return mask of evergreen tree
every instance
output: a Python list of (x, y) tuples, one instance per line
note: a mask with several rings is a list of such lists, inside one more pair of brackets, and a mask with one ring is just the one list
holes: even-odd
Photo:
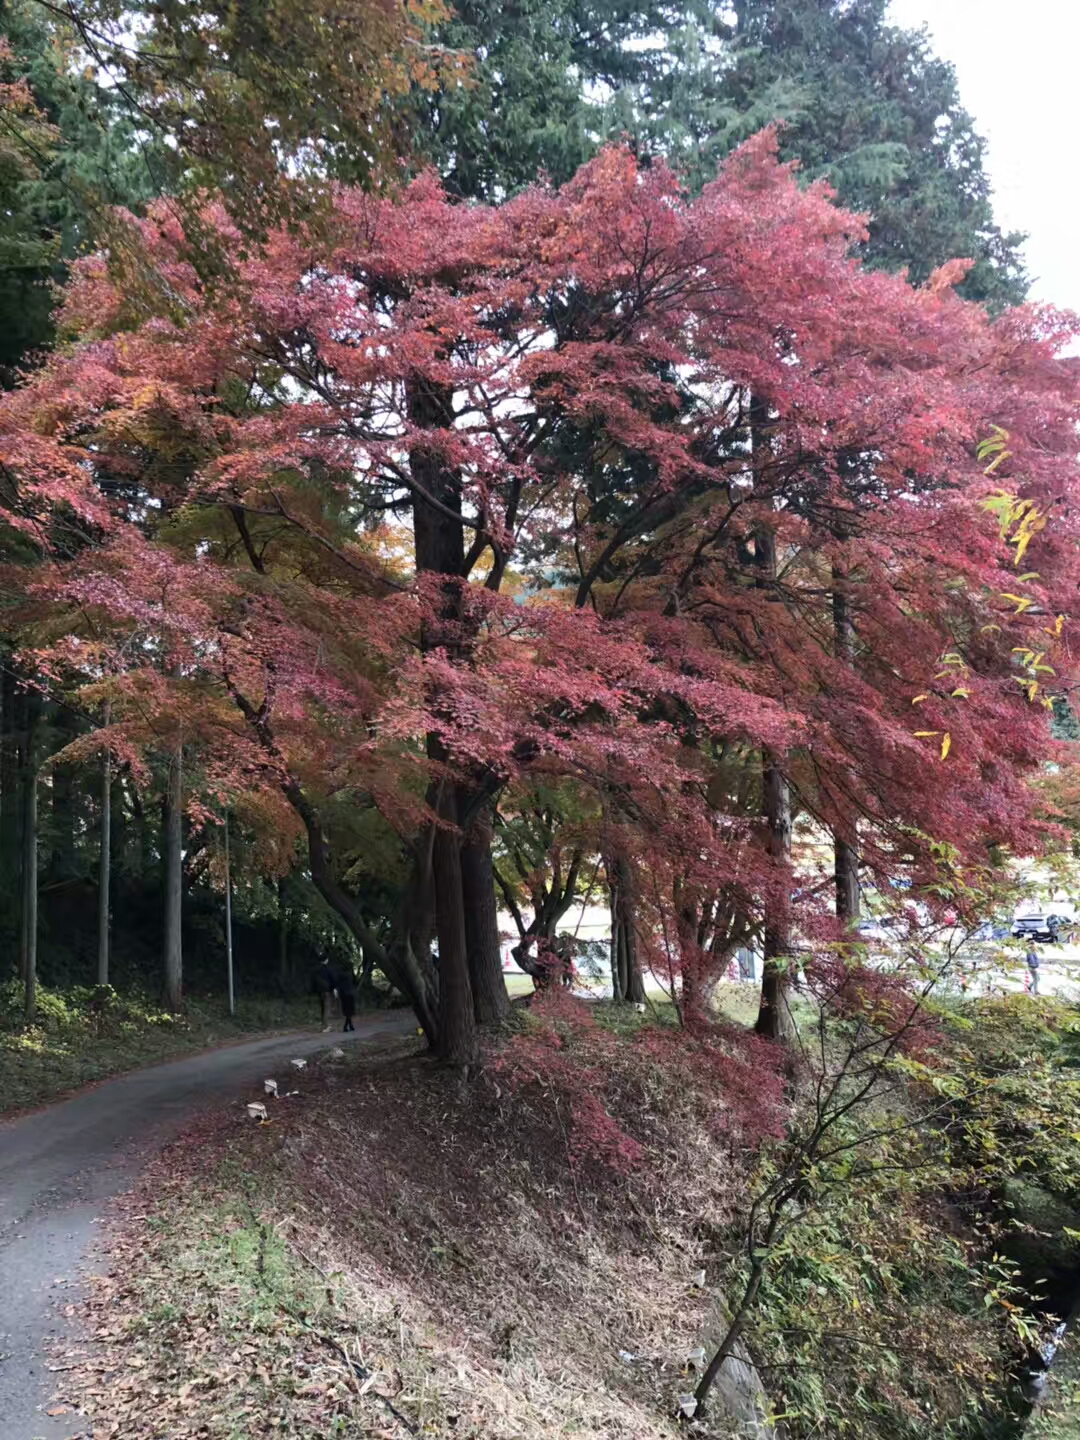
[(64, 263), (86, 246), (94, 226), (112, 204), (137, 208), (160, 189), (165, 179), (164, 158), (159, 149), (152, 155), (112, 91), (101, 86), (83, 66), (73, 35), (34, 0), (0, 0), (0, 77), (6, 101), (0, 108), (0, 385), (10, 385), (20, 365), (52, 341), (53, 284), (64, 277)]
[(872, 216), (863, 259), (889, 269), (907, 268), (916, 283), (947, 259), (964, 256), (976, 262), (962, 293), (996, 307), (1020, 301), (1026, 289), (1019, 235), (1004, 235), (994, 221), (983, 143), (960, 101), (954, 67), (934, 56), (925, 37), (886, 24), (886, 0), (738, 0), (734, 6), (699, 4), (675, 8), (650, 0), (634, 6), (618, 0), (533, 0), (512, 8), (481, 0), (460, 0), (453, 21), (437, 30), (438, 40), (473, 57), (472, 83), (413, 99), (412, 117), (420, 116), (419, 157), (436, 163), (454, 193), (490, 201), (531, 183), (542, 169), (560, 183), (604, 141), (626, 134), (642, 155), (665, 155), (695, 189), (713, 177), (727, 152), (770, 121), (782, 121), (785, 158), (799, 159), (805, 179), (827, 176), (843, 204)]
[(472, 62), (462, 83), (412, 95), (406, 121), (420, 161), (436, 163), (452, 193), (492, 202), (531, 183), (543, 172), (556, 184), (565, 183), (611, 134), (636, 128), (614, 103), (614, 96), (644, 93), (655, 83), (667, 59), (664, 52), (648, 45), (650, 37), (665, 34), (688, 12), (654, 0), (525, 0), (509, 7), (496, 0), (457, 0), (452, 18), (435, 32), (439, 42)]
[(717, 68), (715, 83), (735, 114), (752, 114), (764, 96), (777, 95), (776, 117), (784, 120), (783, 153), (800, 162), (807, 177), (826, 176), (835, 185), (844, 206), (870, 214), (870, 235), (862, 256), (870, 265), (908, 270), (913, 281), (921, 283), (940, 263), (958, 256), (976, 261), (962, 292), (995, 308), (1021, 301), (1027, 289), (1018, 234), (1004, 235), (994, 221), (989, 180), (984, 169), (984, 144), (960, 100), (954, 67), (933, 55), (925, 33), (906, 32), (886, 23), (887, 0), (738, 0), (727, 61)]

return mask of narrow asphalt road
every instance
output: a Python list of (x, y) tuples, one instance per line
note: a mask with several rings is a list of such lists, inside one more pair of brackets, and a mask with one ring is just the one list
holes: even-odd
[(162, 1143), (191, 1114), (216, 1099), (236, 1100), (247, 1086), (281, 1070), (288, 1060), (351, 1042), (411, 1033), (416, 1024), (410, 1013), (401, 1011), (358, 1019), (356, 1034), (294, 1034), (251, 1041), (123, 1075), (23, 1118), (0, 1124), (0, 1440), (62, 1440), (79, 1432), (78, 1416), (48, 1417), (44, 1409), (63, 1377), (48, 1369), (47, 1347), (70, 1331), (64, 1308), (78, 1298), (80, 1268), (97, 1233), (105, 1202), (130, 1184), (149, 1145)]

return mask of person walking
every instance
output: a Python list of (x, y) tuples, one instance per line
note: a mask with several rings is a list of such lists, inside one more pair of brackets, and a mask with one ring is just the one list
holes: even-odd
[(335, 980), (334, 975), (327, 961), (323, 960), (313, 971), (311, 987), (313, 992), (319, 997), (322, 1029), (324, 1033), (330, 1030), (330, 1004), (331, 996), (335, 988)]
[(1040, 957), (1034, 943), (1030, 943), (1025, 958), (1030, 978), (1029, 990), (1031, 994), (1038, 995), (1039, 991), (1038, 983), (1040, 963)]
[(340, 1000), (344, 1021), (343, 1032), (355, 1032), (353, 1020), (356, 1010), (356, 980), (354, 970), (348, 962), (341, 962), (335, 973), (335, 986)]

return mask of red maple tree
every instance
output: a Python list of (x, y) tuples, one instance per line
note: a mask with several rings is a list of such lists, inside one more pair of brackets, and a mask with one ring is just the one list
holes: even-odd
[[(1069, 613), (1077, 577), (1074, 487), (1078, 362), (1059, 357), (1076, 330), (1071, 317), (1032, 307), (993, 320), (951, 291), (964, 266), (947, 267), (924, 288), (860, 268), (848, 255), (862, 222), (835, 207), (825, 185), (800, 188), (767, 130), (738, 151), (699, 199), (687, 199), (670, 173), (612, 147), (558, 192), (537, 188), (496, 209), (452, 203), (429, 176), (394, 198), (337, 189), (327, 225), (276, 231), (258, 251), (240, 245), (223, 208), (207, 205), (217, 256), (236, 251), (228, 274), (205, 275), (168, 209), (129, 223), (129, 244), (80, 263), (62, 310), (73, 344), (0, 408), (0, 457), (11, 493), (6, 518), (51, 554), (33, 599), (62, 611), (64, 635), (47, 660), (112, 695), (111, 743), (132, 752), (179, 729), (216, 775), (300, 817), (316, 886), (409, 997), (439, 1054), (457, 1065), (473, 1058), (475, 1027), (504, 1009), (491, 856), (494, 802), (542, 779), (577, 790), (595, 854), (620, 860), (644, 962), (678, 979), (687, 1016), (742, 938), (763, 931), (767, 958), (762, 1029), (783, 1032), (786, 951), (839, 933), (821, 891), (795, 892), (790, 826), (800, 816), (847, 843), (868, 876), (938, 883), (943, 846), (960, 867), (1005, 847), (1035, 849), (1042, 835), (1027, 779), (1048, 750), (1044, 696), (1068, 679)], [(365, 864), (360, 814), (396, 852), (401, 886), (386, 942), (376, 935), (350, 877)], [(979, 442), (1008, 434), (991, 476)]]

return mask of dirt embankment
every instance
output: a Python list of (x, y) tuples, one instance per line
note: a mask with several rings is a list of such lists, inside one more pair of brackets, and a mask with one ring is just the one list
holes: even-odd
[(164, 1152), (126, 1204), (111, 1241), (109, 1273), (93, 1286), (92, 1346), (57, 1399), (92, 1415), (94, 1436), (130, 1439), (249, 1436), (404, 1438), (419, 1434), (495, 1440), (602, 1435), (614, 1440), (648, 1440), (679, 1434), (673, 1414), (689, 1354), (702, 1340), (710, 1299), (698, 1273), (711, 1265), (709, 1238), (729, 1218), (738, 1189), (738, 1161), (705, 1133), (677, 1098), (643, 1090), (631, 1096), (634, 1128), (652, 1163), (624, 1179), (574, 1158), (559, 1099), (541, 1086), (509, 1098), (495, 1073), (455, 1090), (405, 1041), (394, 1052), (312, 1065), (299, 1078), (302, 1095), (271, 1105), (271, 1124), (254, 1126), (240, 1102), (193, 1127)]

